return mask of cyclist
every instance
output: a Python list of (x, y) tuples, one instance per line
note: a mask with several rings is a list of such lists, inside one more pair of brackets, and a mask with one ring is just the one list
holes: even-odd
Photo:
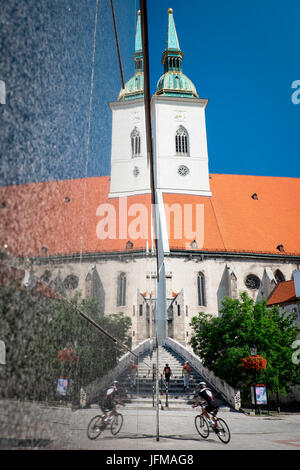
[[(118, 388), (117, 387), (118, 381), (114, 381), (113, 383), (106, 391), (105, 397), (103, 403), (100, 405), (105, 414), (104, 415), (100, 417), (99, 424), (100, 428), (103, 423), (103, 419), (105, 424), (110, 421), (116, 410), (116, 406), (118, 401), (122, 406), (126, 406), (125, 405), (119, 394)], [(106, 411), (110, 411), (109, 412), (107, 416)]]
[(201, 400), (205, 400), (207, 404), (203, 406), (203, 414), (207, 419), (210, 424), (216, 425), (217, 431), (218, 432), (222, 432), (219, 428), (219, 424), (217, 420), (214, 423), (209, 417), (208, 413), (211, 413), (215, 418), (219, 408), (217, 401), (214, 396), (210, 388), (208, 388), (205, 382), (200, 382), (198, 385), (197, 389), (198, 397), (197, 397), (195, 402), (192, 406), (193, 408), (196, 407)]

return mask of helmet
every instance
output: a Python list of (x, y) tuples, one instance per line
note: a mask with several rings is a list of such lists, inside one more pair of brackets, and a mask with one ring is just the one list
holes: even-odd
[(206, 386), (206, 383), (202, 381), (201, 382), (200, 381), (198, 385), (201, 389), (202, 388)]
[(117, 385), (119, 382), (115, 380), (114, 382), (113, 380), (113, 385), (116, 386), (117, 386)]

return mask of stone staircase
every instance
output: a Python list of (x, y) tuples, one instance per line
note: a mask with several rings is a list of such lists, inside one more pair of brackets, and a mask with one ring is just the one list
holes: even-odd
[[(158, 354), (159, 364), (158, 370), (160, 379), (159, 381), (160, 395), (159, 393), (161, 407), (178, 408), (190, 408), (195, 399), (195, 386), (203, 379), (195, 369), (191, 368), (190, 383), (189, 389), (185, 392), (182, 374), (182, 370), (185, 360), (178, 354), (165, 346), (159, 346)], [(140, 357), (138, 363), (138, 370), (137, 385), (135, 389), (132, 389), (130, 381), (130, 371), (128, 367), (118, 378), (123, 396), (127, 406), (147, 408), (152, 408), (156, 403), (156, 396), (152, 395), (155, 390), (155, 382), (153, 382), (153, 367), (157, 362), (155, 349), (152, 354), (147, 353)], [(168, 401), (166, 401), (166, 387), (162, 375), (164, 367), (167, 362), (170, 366), (172, 373), (170, 380), (168, 391)], [(222, 408), (229, 408), (229, 406), (213, 388), (211, 387)]]

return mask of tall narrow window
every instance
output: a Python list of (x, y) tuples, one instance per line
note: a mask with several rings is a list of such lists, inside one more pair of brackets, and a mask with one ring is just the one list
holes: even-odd
[(135, 157), (140, 155), (141, 151), (141, 139), (140, 134), (137, 128), (135, 127), (132, 132), (131, 135), (131, 141), (132, 157)]
[(204, 274), (200, 272), (197, 277), (197, 281), (198, 299), (198, 305), (201, 306), (205, 306), (206, 304), (205, 282), (205, 278)]
[(126, 275), (125, 273), (121, 273), (118, 278), (118, 285), (117, 302), (117, 306), (125, 306), (126, 304)]
[(183, 126), (180, 126), (176, 132), (175, 140), (176, 148), (176, 152), (177, 154), (181, 154), (188, 155), (189, 151), (188, 146), (188, 134), (186, 130)]
[(278, 268), (275, 272), (274, 276), (277, 283), (279, 283), (285, 281), (285, 278), (282, 272), (281, 272)]

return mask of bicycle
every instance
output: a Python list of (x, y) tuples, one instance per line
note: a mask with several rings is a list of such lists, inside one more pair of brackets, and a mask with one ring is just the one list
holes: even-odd
[[(109, 419), (106, 414), (107, 410), (103, 410), (105, 414), (101, 415), (97, 415), (92, 418), (89, 423), (87, 429), (87, 435), (89, 439), (93, 440), (97, 439), (104, 430), (110, 425), (110, 430), (112, 435), (117, 435), (120, 431), (122, 427), (123, 423), (123, 415), (116, 411), (114, 413)], [(99, 423), (101, 416), (102, 418), (102, 423), (100, 426)]]
[(204, 438), (208, 438), (210, 431), (210, 429), (213, 430), (220, 440), (224, 443), (229, 443), (231, 436), (229, 428), (226, 422), (221, 418), (217, 418), (216, 416), (218, 409), (212, 413), (207, 412), (209, 416), (209, 421), (203, 413), (203, 405), (196, 405), (201, 407), (202, 410), (200, 414), (195, 416), (195, 421), (194, 419), (196, 429), (200, 436)]

